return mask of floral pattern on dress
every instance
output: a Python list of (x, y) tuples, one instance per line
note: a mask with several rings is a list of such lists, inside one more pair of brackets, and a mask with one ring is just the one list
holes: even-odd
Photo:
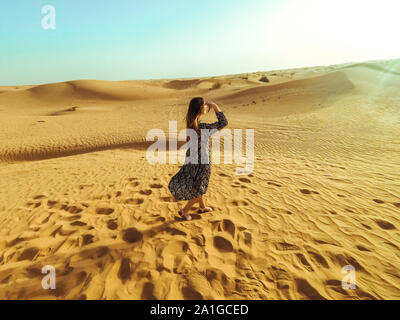
[[(186, 153), (186, 158), (185, 162), (177, 174), (172, 177), (168, 186), (169, 190), (176, 200), (188, 200), (199, 197), (205, 194), (207, 191), (211, 173), (211, 163), (209, 151), (209, 139), (211, 135), (225, 127), (228, 123), (228, 122), (223, 112), (216, 112), (216, 114), (218, 121), (210, 124), (208, 123), (199, 123), (199, 130), (202, 134), (198, 134), (197, 149), (197, 156), (198, 161), (186, 161), (190, 155), (190, 147)], [(202, 155), (208, 158), (208, 163), (201, 163)], [(209, 129), (207, 130), (201, 130), (203, 129)]]

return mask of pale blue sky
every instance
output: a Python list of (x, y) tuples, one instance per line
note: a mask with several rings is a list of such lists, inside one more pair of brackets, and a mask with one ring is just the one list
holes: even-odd
[[(35, 84), (80, 79), (125, 80), (159, 78), (194, 77), (329, 64), (376, 59), (400, 58), (400, 44), (398, 40), (400, 1), (392, 0), (195, 0), (1, 0), (0, 9), (0, 85)], [(49, 4), (56, 8), (56, 30), (44, 30), (41, 23), (43, 16), (41, 8)]]

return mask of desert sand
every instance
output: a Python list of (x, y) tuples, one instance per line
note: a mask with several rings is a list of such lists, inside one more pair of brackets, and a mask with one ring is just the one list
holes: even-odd
[[(192, 79), (128, 81), (119, 82), (84, 80), (38, 85), (0, 87), (0, 299), (400, 299), (400, 60), (392, 60)], [(145, 155), (149, 143), (145, 141), (147, 130), (158, 128), (168, 131), (168, 120), (177, 120), (181, 130), (189, 99), (196, 95), (218, 102), (229, 120), (228, 128), (255, 128), (255, 168), (252, 174), (245, 176), (235, 175), (236, 164), (214, 164), (206, 201), (215, 211), (202, 214), (192, 211), (193, 221), (182, 221), (176, 213), (184, 204), (173, 200), (167, 188), (169, 180), (179, 169), (179, 164), (148, 164)], [(49, 264), (56, 268), (57, 290), (43, 290), (41, 268)], [(356, 290), (344, 290), (341, 285), (345, 264), (356, 268)], [(209, 113), (205, 120), (214, 122), (215, 116)], [(259, 81), (265, 75), (270, 82)]]

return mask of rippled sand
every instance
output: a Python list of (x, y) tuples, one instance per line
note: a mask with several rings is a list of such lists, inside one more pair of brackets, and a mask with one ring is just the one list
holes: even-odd
[[(265, 72), (200, 79), (108, 82), (104, 81), (75, 81), (36, 86), (0, 87), (0, 299), (7, 299), (200, 299), (400, 299), (400, 139), (400, 61), (390, 61)], [(215, 209), (212, 213), (200, 214), (192, 210), (193, 221), (181, 221), (176, 213), (183, 203), (172, 200), (167, 187), (170, 177), (178, 171), (180, 164), (152, 165), (146, 161), (146, 132), (154, 127), (168, 131), (168, 120), (177, 120), (181, 130), (189, 98), (200, 95), (220, 103), (229, 121), (229, 128), (255, 128), (255, 167), (252, 175), (235, 176), (236, 164), (214, 164), (206, 202)], [(44, 290), (41, 285), (43, 265), (52, 265), (56, 268), (57, 290)], [(356, 290), (344, 290), (341, 285), (344, 265), (352, 265), (356, 270)], [(264, 74), (269, 78), (268, 84), (259, 80)], [(214, 121), (211, 113), (206, 120)]]

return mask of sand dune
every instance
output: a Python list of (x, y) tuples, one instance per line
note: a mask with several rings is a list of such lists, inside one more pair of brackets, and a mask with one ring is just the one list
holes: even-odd
[[(262, 105), (262, 113), (268, 113), (268, 117), (275, 116), (282, 116), (299, 113), (311, 112), (321, 108), (322, 104), (319, 102), (326, 102), (340, 98), (340, 95), (346, 94), (354, 88), (353, 84), (343, 72), (335, 72), (324, 75), (298, 80), (294, 80), (274, 85), (255, 87), (239, 91), (220, 98), (223, 103), (232, 104), (240, 104), (245, 105), (250, 102), (256, 105), (258, 97), (263, 100), (260, 102), (267, 102), (271, 101), (276, 102), (265, 105)], [(279, 107), (275, 104), (279, 102)], [(296, 107), (292, 107), (295, 103)]]
[[(400, 142), (400, 96), (397, 89), (400, 84), (400, 61), (395, 60), (333, 66), (263, 72), (198, 79), (131, 81), (103, 81), (83, 80), (33, 86), (0, 87), (0, 299), (385, 299), (400, 299), (400, 277), (398, 271), (400, 256)], [(188, 101), (195, 94), (220, 103), (229, 120), (229, 128), (255, 128), (255, 171), (247, 176), (235, 176), (236, 164), (214, 164), (207, 201), (215, 210), (211, 213), (200, 214), (193, 209), (191, 222), (183, 221), (176, 214), (182, 204), (173, 200), (167, 189), (169, 178), (178, 171), (179, 165), (150, 165), (145, 159), (147, 131), (153, 128), (168, 130), (168, 120), (177, 120), (181, 130)], [(43, 290), (41, 267), (52, 264), (57, 270), (57, 290)], [(342, 289), (342, 269), (347, 264), (356, 268), (356, 290)], [(205, 120), (215, 121), (211, 113)], [(259, 81), (265, 75), (270, 82)]]

